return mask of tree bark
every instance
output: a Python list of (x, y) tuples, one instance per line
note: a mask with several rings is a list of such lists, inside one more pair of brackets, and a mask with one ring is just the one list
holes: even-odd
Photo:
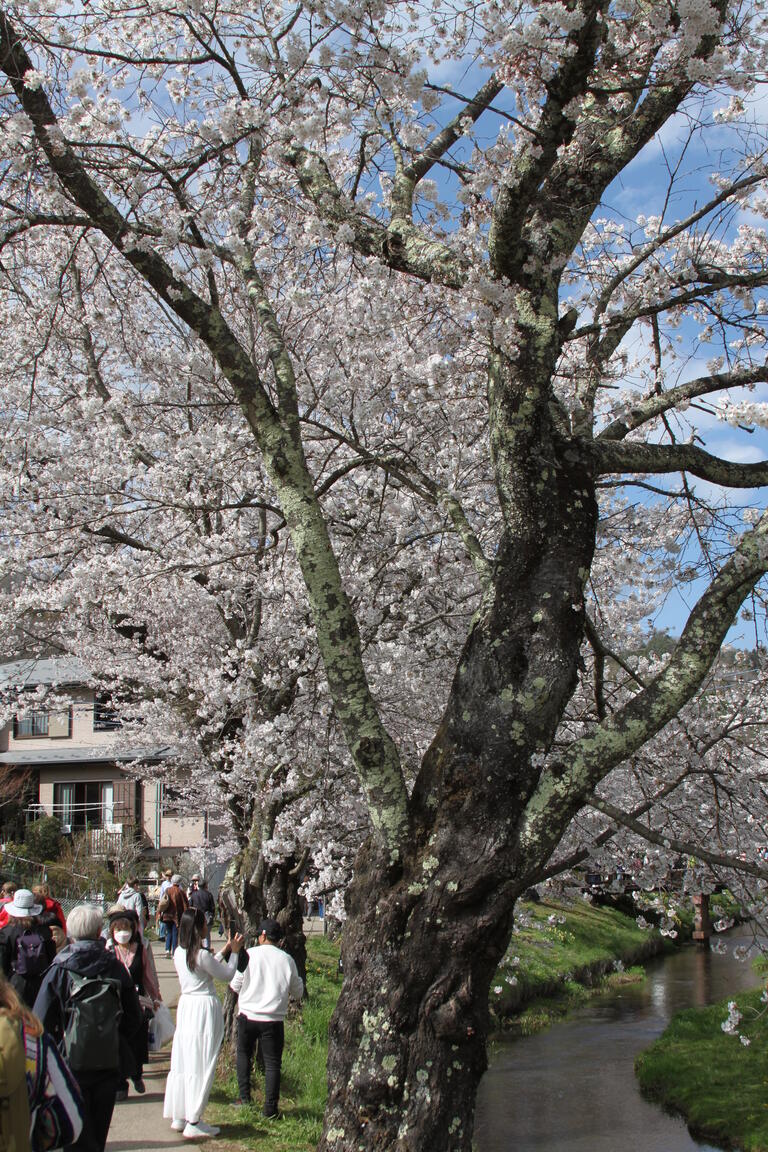
[(401, 1152), (470, 1152), (476, 1089), (486, 1065), (489, 982), (509, 942), (515, 901), (535, 876), (530, 850), (522, 864), (518, 845), (527, 803), (537, 784), (539, 755), (548, 748), (575, 685), (584, 620), (583, 591), (594, 548), (596, 511), (590, 460), (561, 438), (546, 406), (536, 402), (536, 380), (542, 368), (541, 345), (532, 340), (515, 364), (499, 353), (492, 362), (491, 387), (501, 472), (500, 497), (511, 512), (495, 564), (492, 600), (470, 632), (458, 666), (441, 726), (424, 760), (410, 802), (410, 838), (401, 866), (373, 839), (357, 859), (343, 942), (344, 985), (331, 1028), (328, 1069), (329, 1099), (320, 1152), (386, 1149)]

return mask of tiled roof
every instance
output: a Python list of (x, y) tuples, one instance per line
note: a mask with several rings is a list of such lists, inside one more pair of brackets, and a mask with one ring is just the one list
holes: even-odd
[(90, 674), (85, 665), (76, 657), (67, 656), (39, 659), (31, 658), (16, 660), (0, 664), (0, 688), (9, 687), (34, 687), (40, 685), (64, 685), (81, 684), (87, 682)]
[(19, 766), (36, 766), (74, 764), (95, 764), (121, 762), (159, 760), (167, 759), (172, 750), (168, 746), (156, 748), (110, 748), (106, 746), (77, 747), (25, 750), (0, 753), (0, 764)]

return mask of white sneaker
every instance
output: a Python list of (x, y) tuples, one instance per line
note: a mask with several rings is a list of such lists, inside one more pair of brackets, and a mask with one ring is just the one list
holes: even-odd
[(221, 1129), (215, 1126), (209, 1126), (199, 1121), (195, 1124), (187, 1123), (183, 1131), (183, 1137), (189, 1139), (202, 1138), (206, 1138), (218, 1135)]
[(186, 1123), (183, 1119), (181, 1120), (173, 1120), (171, 1124), (171, 1129), (178, 1132), (183, 1132)]

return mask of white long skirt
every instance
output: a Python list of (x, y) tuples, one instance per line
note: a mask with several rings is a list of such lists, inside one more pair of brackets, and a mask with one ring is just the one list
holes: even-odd
[(222, 1007), (218, 997), (214, 994), (182, 994), (177, 1008), (176, 1027), (172, 1045), (171, 1066), (166, 1085), (163, 1113), (164, 1118), (176, 1121), (196, 1122), (201, 1119), (211, 1091), (224, 1030)]

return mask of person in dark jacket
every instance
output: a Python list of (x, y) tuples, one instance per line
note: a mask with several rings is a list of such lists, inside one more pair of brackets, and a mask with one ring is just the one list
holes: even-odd
[(42, 905), (36, 902), (32, 891), (18, 888), (12, 901), (4, 906), (8, 919), (6, 924), (0, 931), (0, 965), (2, 971), (24, 1003), (31, 1008), (41, 985), (44, 975), (56, 953), (56, 947), (50, 928), (41, 921)]
[(173, 954), (178, 944), (178, 933), (182, 915), (188, 906), (188, 899), (181, 886), (182, 877), (178, 874), (174, 874), (171, 880), (171, 884), (161, 898), (158, 908), (160, 919), (165, 925), (166, 933), (166, 953)]
[(118, 1088), (117, 1101), (124, 1099), (128, 1096), (128, 1078), (132, 1079), (136, 1090), (140, 1095), (145, 1092), (142, 1070), (149, 1059), (148, 1038), (149, 1021), (155, 1009), (162, 1000), (155, 964), (150, 946), (141, 939), (138, 917), (134, 909), (126, 909), (118, 904), (108, 910), (108, 933), (105, 945), (126, 969), (138, 994), (143, 1014), (143, 1025), (126, 1046), (122, 1069), (123, 1077)]
[(191, 891), (188, 898), (189, 906), (202, 911), (204, 915), (206, 928), (202, 946), (210, 949), (211, 928), (216, 914), (216, 905), (213, 897), (208, 888), (208, 883), (205, 878), (193, 877), (193, 882), (197, 880), (197, 887)]
[[(122, 1014), (119, 1023), (119, 1030), (122, 1040), (129, 1043), (142, 1025), (142, 1013), (137, 994), (126, 968), (105, 948), (105, 942), (100, 936), (103, 919), (101, 909), (90, 905), (77, 905), (67, 917), (67, 933), (71, 943), (57, 955), (44, 979), (34, 1005), (34, 1011), (58, 1044), (62, 1045), (73, 984), (73, 976), (104, 977), (119, 983)], [(69, 1147), (78, 1152), (104, 1152), (121, 1074), (118, 1067), (84, 1071), (72, 1068), (84, 1100), (84, 1127), (79, 1139)]]

